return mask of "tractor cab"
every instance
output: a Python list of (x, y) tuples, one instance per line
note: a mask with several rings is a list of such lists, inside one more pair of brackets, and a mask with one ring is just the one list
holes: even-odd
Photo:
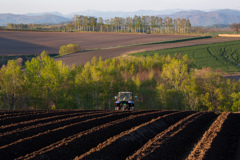
[[(115, 101), (115, 110), (134, 110), (134, 100), (132, 92), (118, 92), (118, 94), (119, 95), (115, 96), (116, 103)], [(135, 101), (137, 98), (137, 96), (135, 96)]]

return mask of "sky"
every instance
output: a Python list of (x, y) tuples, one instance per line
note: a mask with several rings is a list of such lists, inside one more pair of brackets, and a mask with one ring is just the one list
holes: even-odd
[(66, 1), (58, 0), (0, 0), (0, 13), (4, 13), (23, 14), (30, 13), (53, 12), (59, 12), (63, 14), (67, 14), (80, 11), (92, 10), (107, 11), (121, 11), (128, 12), (142, 10), (154, 10), (158, 11), (172, 9), (195, 10), (200, 10), (205, 11), (221, 9), (233, 9), (240, 10), (240, 0), (64, 0)]

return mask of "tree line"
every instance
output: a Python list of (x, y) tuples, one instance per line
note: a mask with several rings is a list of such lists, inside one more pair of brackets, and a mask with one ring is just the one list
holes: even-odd
[(159, 109), (182, 110), (209, 111), (221, 112), (222, 111), (239, 111), (240, 99), (240, 81), (235, 81), (223, 78), (219, 73), (208, 68), (204, 68), (198, 71), (191, 69), (194, 62), (185, 55), (176, 54), (174, 57), (157, 55), (144, 57), (124, 57), (109, 59), (103, 61), (101, 57), (98, 59), (95, 57), (84, 65), (77, 67), (74, 64), (71, 69), (61, 61), (55, 61), (44, 52), (38, 57), (26, 62), (26, 69), (22, 71), (16, 60), (10, 60), (7, 65), (2, 67), (0, 71), (0, 109), (96, 109), (114, 109), (114, 97), (120, 91), (130, 91), (139, 98), (135, 103), (137, 109)]
[(186, 34), (191, 32), (191, 24), (189, 19), (179, 18), (174, 19), (169, 17), (162, 18), (158, 16), (138, 16), (122, 18), (123, 17), (116, 17), (104, 20), (102, 17), (97, 18), (91, 16), (75, 15), (72, 22), (67, 24), (58, 25), (30, 24), (20, 24), (8, 23), (6, 29), (29, 30), (35, 30), (58, 31), (86, 31), (109, 32), (115, 32), (148, 33), (163, 33), (170, 34), (168, 33), (174, 34), (172, 33)]
[(189, 19), (179, 18), (173, 19), (169, 17), (165, 17), (164, 19), (158, 16), (139, 16), (135, 15), (134, 17), (128, 17), (124, 18), (120, 17), (116, 17), (104, 20), (102, 17), (97, 18), (95, 17), (79, 15), (75, 15), (73, 19), (74, 23), (73, 22), (72, 28), (76, 31), (92, 31), (119, 32), (125, 32), (146, 33), (182, 33), (182, 34), (190, 32), (191, 26)]
[(18, 24), (12, 23), (8, 23), (6, 27), (2, 27), (1, 29), (18, 30), (25, 30), (29, 31), (27, 30), (34, 31), (58, 31), (58, 32), (67, 30), (67, 24), (60, 24), (56, 25), (50, 24), (22, 24), (24, 23)]

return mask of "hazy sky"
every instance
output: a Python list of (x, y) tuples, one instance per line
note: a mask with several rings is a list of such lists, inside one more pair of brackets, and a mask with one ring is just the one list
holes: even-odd
[(63, 0), (65, 1), (59, 0), (0, 0), (0, 13), (9, 13), (20, 14), (31, 13), (48, 12), (52, 12), (57, 11), (61, 13), (66, 14), (74, 12), (89, 10), (114, 11), (127, 11), (148, 10), (156, 10), (179, 9), (183, 9), (187, 10), (194, 9), (202, 10), (223, 9), (236, 9), (240, 10), (240, 0)]

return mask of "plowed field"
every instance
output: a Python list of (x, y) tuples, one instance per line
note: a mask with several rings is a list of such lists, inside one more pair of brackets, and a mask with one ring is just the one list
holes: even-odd
[(4, 160), (11, 159), (88, 159), (94, 160), (99, 159), (182, 159), (239, 159), (240, 155), (240, 113), (235, 113), (225, 112), (221, 114), (216, 114), (212, 112), (176, 111), (157, 110), (127, 111), (112, 111), (90, 110), (13, 110), (15, 111), (0, 110), (0, 159)]
[(80, 33), (72, 32), (74, 33), (68, 32), (36, 32), (4, 31), (0, 31), (0, 55), (9, 55), (36, 54), (40, 54), (44, 49), (50, 53), (58, 53), (61, 45), (66, 45), (70, 43), (79, 44), (82, 50), (101, 48), (106, 48), (119, 46), (124, 45), (130, 45), (134, 44), (151, 42), (172, 40), (181, 39), (195, 36), (183, 35), (165, 35), (143, 34), (133, 34), (123, 33), (125, 34), (117, 33), (104, 33), (78, 32)]

